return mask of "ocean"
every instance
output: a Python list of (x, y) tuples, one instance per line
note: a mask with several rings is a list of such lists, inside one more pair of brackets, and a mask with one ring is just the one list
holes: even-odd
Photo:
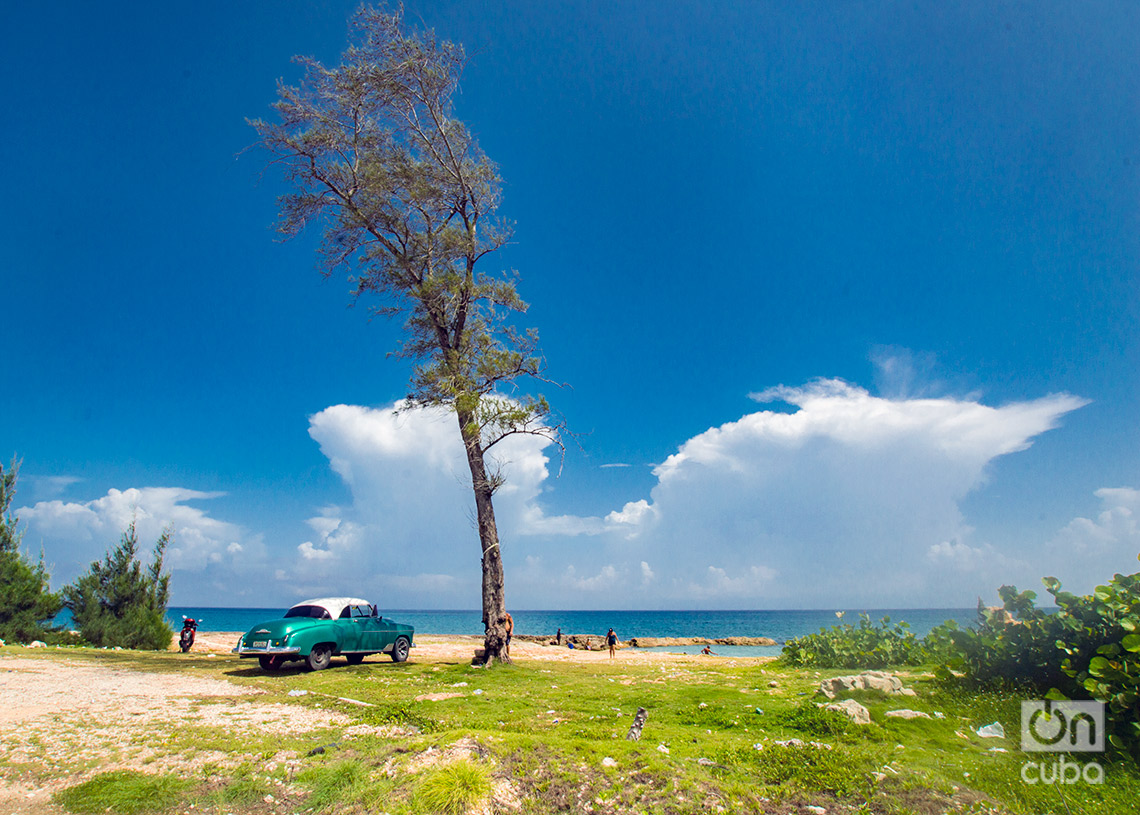
[[(816, 632), (839, 622), (833, 610), (684, 611), (569, 611), (511, 610), (517, 634), (552, 635), (560, 628), (564, 634), (588, 634), (601, 636), (612, 626), (622, 640), (632, 637), (704, 637), (712, 639), (736, 636), (766, 636), (782, 643), (789, 639)], [(199, 619), (201, 631), (244, 632), (263, 621), (279, 618), (285, 610), (280, 608), (238, 608), (170, 607), (166, 617), (176, 631), (181, 628), (183, 615)], [(458, 635), (482, 635), (483, 629), (480, 611), (439, 610), (435, 611), (381, 609), (382, 615), (413, 626), (417, 634)], [(889, 616), (893, 622), (905, 621), (919, 638), (949, 618), (966, 627), (975, 621), (976, 609), (953, 609), (866, 609), (873, 621)], [(780, 654), (781, 646), (755, 646), (714, 647), (718, 654), (725, 656), (772, 656)], [(676, 652), (697, 653), (701, 646), (684, 646), (656, 649)], [(847, 610), (842, 622), (856, 623), (861, 610)]]

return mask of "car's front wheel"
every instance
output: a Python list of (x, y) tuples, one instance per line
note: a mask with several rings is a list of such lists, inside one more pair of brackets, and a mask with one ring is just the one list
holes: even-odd
[(308, 667), (314, 671), (322, 670), (328, 667), (331, 661), (332, 653), (332, 646), (325, 644), (314, 645), (307, 659)]
[(393, 646), (391, 653), (391, 658), (394, 662), (403, 663), (408, 659), (410, 647), (410, 642), (406, 637), (402, 636), (397, 638)]

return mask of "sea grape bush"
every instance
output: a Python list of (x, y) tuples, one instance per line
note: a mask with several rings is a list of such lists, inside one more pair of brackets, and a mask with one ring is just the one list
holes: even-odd
[(884, 616), (877, 624), (872, 622), (868, 614), (862, 613), (858, 625), (840, 624), (803, 637), (790, 640), (783, 646), (782, 659), (787, 664), (800, 667), (837, 668), (880, 668), (892, 665), (915, 664), (926, 661), (925, 651), (906, 622), (891, 624), (890, 616)]
[(1061, 582), (1053, 577), (1043, 578), (1043, 583), (1057, 610), (1037, 608), (1035, 593), (1003, 585), (998, 591), (1004, 605), (992, 610), (979, 603), (977, 624), (961, 629), (953, 619), (945, 622), (920, 641), (901, 623), (891, 626), (887, 616), (876, 626), (863, 614), (858, 626), (840, 625), (787, 642), (781, 659), (789, 665), (823, 668), (879, 668), (895, 665), (935, 664), (938, 680), (973, 687), (1010, 688), (1055, 699), (1097, 700), (1105, 703), (1107, 739), (1115, 748), (1140, 755), (1140, 574), (1116, 575), (1106, 585), (1098, 586), (1091, 595), (1079, 596), (1061, 590)]
[(949, 622), (934, 630), (924, 644), (935, 642), (950, 655), (936, 672), (940, 679), (978, 686), (1020, 686), (1056, 699), (1094, 699), (1105, 703), (1106, 727), (1109, 742), (1118, 749), (1140, 752), (1140, 574), (1114, 576), (1107, 585), (1098, 586), (1091, 595), (1079, 596), (1061, 590), (1060, 580), (1049, 576), (1042, 581), (1057, 606), (1056, 612), (1036, 608), (1034, 592), (1018, 592), (1015, 587), (1002, 586), (1003, 610), (986, 612), (975, 630), (958, 630)]

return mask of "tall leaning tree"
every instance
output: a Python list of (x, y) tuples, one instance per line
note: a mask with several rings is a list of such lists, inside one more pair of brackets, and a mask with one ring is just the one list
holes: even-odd
[(260, 142), (290, 183), (290, 192), (280, 197), (280, 231), (289, 238), (316, 224), (322, 231), (321, 268), (325, 277), (346, 271), (354, 287), (353, 300), (367, 300), (376, 313), (404, 318), (404, 338), (395, 353), (413, 364), (406, 406), (443, 407), (454, 411), (470, 471), (482, 559), (482, 607), (487, 660), (506, 662), (504, 574), (492, 497), (505, 479), (492, 454), (496, 445), (514, 434), (541, 435), (560, 445), (559, 428), (544, 397), (524, 395), (520, 383), (545, 381), (535, 330), (519, 331), (511, 320), (528, 308), (517, 292), (514, 273), (486, 270), (510, 235), (510, 225), (496, 216), (502, 184), (496, 165), (483, 153), (470, 131), (454, 114), (453, 101), (465, 63), (463, 47), (436, 38), (433, 32), (406, 29), (400, 13), (365, 7), (354, 16), (349, 47), (338, 66), (329, 68), (308, 57), (294, 58), (304, 72), (299, 87), (278, 82), (277, 122), (253, 120)]

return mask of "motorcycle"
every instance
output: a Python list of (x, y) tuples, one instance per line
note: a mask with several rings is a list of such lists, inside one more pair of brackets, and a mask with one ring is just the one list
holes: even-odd
[(194, 643), (196, 635), (196, 631), (199, 625), (200, 621), (183, 615), (184, 623), (180, 634), (179, 641), (181, 652), (185, 653), (189, 651)]

